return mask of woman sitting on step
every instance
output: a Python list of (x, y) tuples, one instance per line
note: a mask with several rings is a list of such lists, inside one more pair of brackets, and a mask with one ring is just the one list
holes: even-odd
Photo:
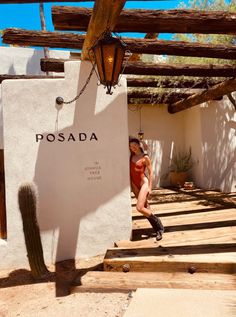
[[(136, 209), (145, 216), (150, 223), (154, 230), (156, 234), (156, 240), (161, 240), (164, 229), (160, 219), (155, 215), (151, 212), (150, 207), (147, 201), (148, 196), (151, 192), (152, 186), (153, 171), (150, 159), (148, 155), (144, 153), (143, 146), (139, 140), (135, 138), (130, 138), (129, 142), (130, 156), (130, 173), (131, 187), (132, 191), (137, 199)], [(148, 171), (148, 175), (144, 172)]]

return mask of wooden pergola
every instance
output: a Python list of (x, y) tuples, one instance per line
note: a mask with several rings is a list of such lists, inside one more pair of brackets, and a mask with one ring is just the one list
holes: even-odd
[[(38, 46), (54, 48), (81, 49), (80, 60), (88, 60), (88, 50), (107, 28), (116, 32), (138, 32), (147, 34), (144, 38), (123, 38), (128, 50), (133, 54), (123, 73), (128, 75), (127, 80), (128, 86), (133, 88), (128, 94), (128, 103), (135, 103), (135, 98), (147, 103), (153, 103), (153, 99), (158, 103), (168, 103), (168, 111), (172, 114), (210, 100), (221, 99), (223, 95), (227, 95), (236, 90), (236, 66), (212, 64), (208, 65), (184, 64), (148, 63), (141, 62), (139, 57), (141, 54), (185, 56), (209, 58), (217, 58), (227, 60), (236, 60), (236, 45), (205, 44), (194, 42), (170, 41), (157, 39), (158, 33), (189, 33), (212, 34), (236, 34), (236, 13), (220, 11), (170, 10), (129, 10), (123, 9), (126, 1), (122, 0), (117, 1), (95, 0), (93, 9), (64, 6), (52, 6), (52, 16), (55, 32), (37, 31), (31, 31), (19, 29), (7, 29), (3, 31), (3, 43), (26, 46)], [(64, 65), (65, 59), (41, 59), (41, 67), (42, 71), (64, 72)], [(157, 80), (157, 76), (177, 76), (200, 77), (196, 80), (182, 78), (174, 82), (168, 79)], [(159, 87), (168, 89), (166, 93), (150, 92), (142, 91), (142, 87), (158, 88)], [(29, 0), (20, 0), (8, 1), (0, 0), (0, 3), (33, 3), (39, 1)], [(0, 81), (16, 77), (4, 74), (0, 76)], [(175, 88), (188, 90), (192, 92), (174, 92)], [(138, 75), (145, 76), (156, 76), (149, 78), (139, 78)], [(194, 89), (202, 89), (201, 92), (193, 94)], [(85, 32), (85, 34), (72, 33), (75, 31)], [(209, 77), (221, 78), (221, 80), (209, 79)], [(138, 91), (133, 91), (135, 86)], [(67, 33), (60, 32), (67, 31)]]

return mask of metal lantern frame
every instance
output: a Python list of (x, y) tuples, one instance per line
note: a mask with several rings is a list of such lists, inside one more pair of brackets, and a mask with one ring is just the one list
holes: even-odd
[(119, 84), (120, 77), (123, 72), (126, 65), (122, 65), (125, 58), (126, 49), (126, 45), (121, 39), (117, 37), (113, 37), (111, 32), (108, 30), (102, 34), (94, 45), (90, 48), (89, 52), (89, 56), (92, 64), (97, 66), (97, 70), (95, 69), (99, 82), (107, 88), (107, 94), (112, 94), (111, 89)]

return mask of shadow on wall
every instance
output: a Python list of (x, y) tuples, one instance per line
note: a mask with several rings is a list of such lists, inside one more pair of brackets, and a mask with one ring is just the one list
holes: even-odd
[[(128, 166), (128, 160), (121, 163), (124, 168), (123, 171), (117, 171), (114, 164), (122, 156), (113, 149), (127, 139), (127, 159), (128, 157), (128, 136), (124, 134), (124, 127), (120, 124), (112, 124), (113, 117), (120, 118), (120, 107), (116, 107), (125, 100), (120, 93), (107, 107), (97, 112), (95, 107), (97, 95), (97, 81), (94, 75), (87, 88), (87, 92), (94, 92), (83, 94), (77, 102), (75, 108), (73, 125), (60, 129), (60, 109), (57, 108), (56, 129), (42, 134), (36, 163), (34, 180), (38, 187), (39, 199), (39, 221), (41, 230), (58, 230), (59, 235), (55, 259), (59, 260), (66, 259), (75, 259), (78, 248), (77, 242), (80, 235), (87, 238), (87, 243), (85, 247), (93, 249), (94, 245), (94, 237), (109, 240), (109, 235), (114, 235), (114, 222), (123, 222), (121, 213), (115, 216), (110, 210), (106, 210), (106, 204), (130, 185), (127, 183), (126, 166)], [(78, 93), (84, 83), (84, 76), (79, 76)], [(80, 223), (86, 218), (82, 228), (80, 233)], [(80, 73), (84, 74), (82, 64), (80, 68)], [(70, 105), (63, 105), (63, 107), (70, 107)], [(102, 210), (96, 211), (102, 206)], [(113, 226), (109, 226), (112, 222)]]
[(158, 185), (162, 185), (160, 183), (161, 179), (161, 175), (163, 159), (163, 142), (161, 142), (154, 140), (147, 140), (146, 143), (148, 146), (148, 153), (150, 157), (151, 160), (154, 173), (153, 181), (154, 187), (158, 187)]
[(41, 71), (40, 60), (40, 59), (44, 57), (43, 52), (43, 50), (36, 50), (36, 48), (33, 52), (32, 56), (29, 58), (26, 67), (26, 73), (27, 75), (36, 74), (43, 74), (45, 73)]
[[(235, 110), (232, 104), (224, 98), (224, 103), (220, 103), (211, 105), (210, 102), (207, 108), (202, 108), (202, 114), (201, 118), (202, 130), (203, 159), (203, 163), (204, 187), (207, 188), (218, 189), (225, 192), (235, 191), (236, 171), (236, 133), (235, 126), (236, 122), (235, 114)], [(211, 122), (209, 126), (209, 118), (211, 118)]]

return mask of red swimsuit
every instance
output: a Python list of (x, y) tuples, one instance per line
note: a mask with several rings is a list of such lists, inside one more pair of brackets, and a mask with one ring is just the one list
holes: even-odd
[(145, 175), (145, 169), (146, 167), (145, 158), (143, 157), (136, 162), (133, 162), (131, 156), (130, 161), (130, 174), (132, 183), (140, 190), (142, 185), (142, 182)]

